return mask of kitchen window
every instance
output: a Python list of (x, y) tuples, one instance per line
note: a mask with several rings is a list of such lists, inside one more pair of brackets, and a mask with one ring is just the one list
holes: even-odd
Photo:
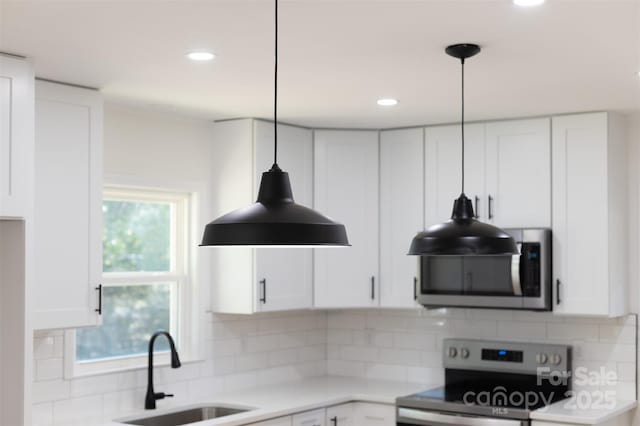
[[(188, 357), (190, 336), (189, 324), (195, 322), (189, 315), (191, 276), (191, 263), (190, 259), (192, 210), (192, 193), (114, 186), (109, 186), (104, 189), (103, 202), (103, 287), (102, 324), (97, 327), (77, 329), (70, 337), (74, 355), (73, 376), (145, 366), (149, 337), (158, 329), (168, 330), (176, 341), (181, 356)], [(168, 342), (160, 338), (155, 345), (156, 352), (168, 351)], [(162, 362), (169, 357), (167, 352), (156, 355)]]

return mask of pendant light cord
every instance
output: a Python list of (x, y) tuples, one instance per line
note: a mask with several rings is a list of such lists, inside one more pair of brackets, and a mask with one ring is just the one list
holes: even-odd
[(278, 84), (278, 0), (275, 0), (275, 43), (274, 74), (274, 165), (277, 165), (277, 147), (278, 143), (277, 130), (277, 106)]
[(464, 112), (465, 111), (464, 106), (465, 105), (464, 98), (464, 67), (465, 59), (461, 57), (461, 70), (462, 68), (461, 77), (461, 124), (461, 136), (462, 144), (461, 142), (462, 152), (462, 178), (461, 182), (462, 184), (462, 188), (461, 193), (465, 194), (464, 193), (465, 181), (465, 136), (464, 127), (465, 123)]

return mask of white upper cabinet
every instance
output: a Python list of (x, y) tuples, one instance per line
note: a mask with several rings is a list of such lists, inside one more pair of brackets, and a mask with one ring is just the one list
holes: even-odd
[(23, 218), (29, 214), (32, 205), (33, 187), (34, 113), (34, 77), (31, 64), (22, 59), (0, 55), (0, 218)]
[[(465, 194), (472, 200), (477, 218), (504, 228), (519, 227), (551, 227), (551, 180), (550, 119), (538, 119), (469, 124), (465, 126)], [(450, 219), (454, 199), (461, 193), (461, 130), (459, 125), (429, 127), (425, 129), (425, 223), (427, 227)]]
[(626, 295), (627, 281), (627, 165), (624, 125), (619, 117), (604, 112), (553, 117), (553, 269), (555, 289), (554, 298), (554, 311), (563, 314), (618, 316), (627, 313)]
[[(435, 224), (441, 223), (451, 218), (453, 202), (461, 193), (462, 183), (461, 164), (462, 160), (461, 137), (461, 129), (459, 125), (427, 127), (425, 131), (424, 165), (425, 193), (425, 227), (429, 227)], [(485, 133), (484, 124), (470, 124), (465, 126), (465, 193), (474, 203), (475, 212), (481, 220), (486, 217), (485, 190)]]
[(486, 123), (486, 206), (488, 210), (488, 219), (497, 226), (504, 228), (531, 227), (551, 227), (551, 161), (550, 118), (533, 119)]
[[(215, 312), (238, 313), (299, 309), (312, 307), (312, 249), (302, 248), (271, 248), (223, 247), (204, 249), (211, 250), (213, 263), (212, 308)], [(272, 123), (248, 119), (222, 122), (214, 124), (214, 155), (213, 180), (214, 218), (255, 202), (258, 192), (262, 173), (270, 169), (273, 163), (274, 136)], [(289, 174), (295, 202), (311, 208), (312, 200), (313, 139), (311, 130), (278, 124), (278, 165)]]
[[(311, 307), (312, 303), (313, 255), (312, 248), (263, 248), (256, 250), (255, 258), (258, 300), (257, 311), (268, 311)], [(312, 157), (313, 153), (312, 132), (306, 129), (280, 125), (278, 129), (278, 164), (289, 176), (295, 202), (308, 207), (312, 206), (313, 176), (312, 172), (313, 162)], [(269, 170), (273, 162), (274, 136), (272, 123), (254, 121), (256, 164), (256, 189), (259, 189), (262, 172)]]
[(380, 137), (380, 305), (384, 307), (413, 307), (418, 306), (415, 301), (415, 292), (418, 280), (418, 263), (419, 257), (407, 255), (412, 238), (424, 228), (424, 129), (404, 129), (401, 130), (382, 131)]
[(379, 210), (378, 175), (378, 160), (379, 154), (378, 131), (321, 130), (315, 132), (314, 183), (314, 208), (346, 226), (347, 234), (352, 247), (340, 248), (322, 248), (314, 249), (314, 290), (316, 307), (362, 307), (377, 306), (379, 302), (378, 285), (378, 267), (379, 263), (378, 244), (378, 214)]
[(101, 94), (96, 91), (47, 82), (38, 82), (36, 87), (35, 174), (34, 260), (35, 272), (34, 311), (34, 328), (39, 329), (91, 326), (99, 324), (99, 288), (102, 271), (102, 204), (103, 160), (103, 106)]

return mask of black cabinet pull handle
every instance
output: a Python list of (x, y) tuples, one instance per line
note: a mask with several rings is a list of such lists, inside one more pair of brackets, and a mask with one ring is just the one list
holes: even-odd
[(375, 278), (373, 275), (371, 278), (371, 299), (374, 300), (375, 300)]
[(493, 198), (490, 194), (488, 197), (488, 218), (491, 219), (493, 218)]
[(560, 290), (561, 282), (558, 278), (556, 281), (556, 305), (558, 305), (561, 303)]
[(331, 420), (329, 421), (333, 422), (334, 426), (337, 426), (338, 425), (338, 421), (337, 416), (335, 416), (329, 419)]
[(473, 216), (477, 219), (481, 218), (480, 217), (478, 208), (479, 198), (478, 196), (475, 196), (475, 206), (474, 211), (475, 209), (475, 216)]
[(102, 284), (99, 284), (96, 288), (95, 286), (95, 290), (98, 291), (98, 307), (94, 311), (98, 313), (98, 315), (102, 315)]
[(416, 277), (415, 276), (413, 280), (414, 294), (414, 300), (417, 300), (417, 292), (418, 278)]
[(260, 285), (261, 283), (262, 291), (262, 295), (259, 300), (260, 302), (265, 303), (266, 303), (266, 278), (259, 281)]

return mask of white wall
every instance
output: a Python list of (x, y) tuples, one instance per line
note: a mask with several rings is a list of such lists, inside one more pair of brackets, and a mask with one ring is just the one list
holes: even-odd
[[(201, 399), (214, 392), (291, 380), (302, 377), (326, 374), (326, 314), (321, 312), (294, 312), (245, 316), (217, 315), (206, 313), (208, 298), (207, 248), (197, 249), (193, 252), (201, 257), (199, 311), (200, 340), (204, 362), (185, 363), (177, 371), (166, 367), (156, 369), (156, 390), (175, 394), (175, 398), (158, 401), (158, 407), (166, 407)], [(138, 182), (142, 184), (173, 185), (177, 182), (204, 191), (202, 202), (206, 206), (207, 195), (212, 193), (210, 182), (210, 166), (213, 155), (209, 122), (106, 104), (105, 110), (105, 176), (115, 176), (119, 180)], [(147, 382), (145, 369), (66, 380), (63, 376), (64, 354), (64, 332), (60, 330), (34, 333), (33, 424), (38, 426), (53, 425), (88, 425), (143, 410)], [(205, 207), (201, 213), (199, 231), (210, 219)]]

